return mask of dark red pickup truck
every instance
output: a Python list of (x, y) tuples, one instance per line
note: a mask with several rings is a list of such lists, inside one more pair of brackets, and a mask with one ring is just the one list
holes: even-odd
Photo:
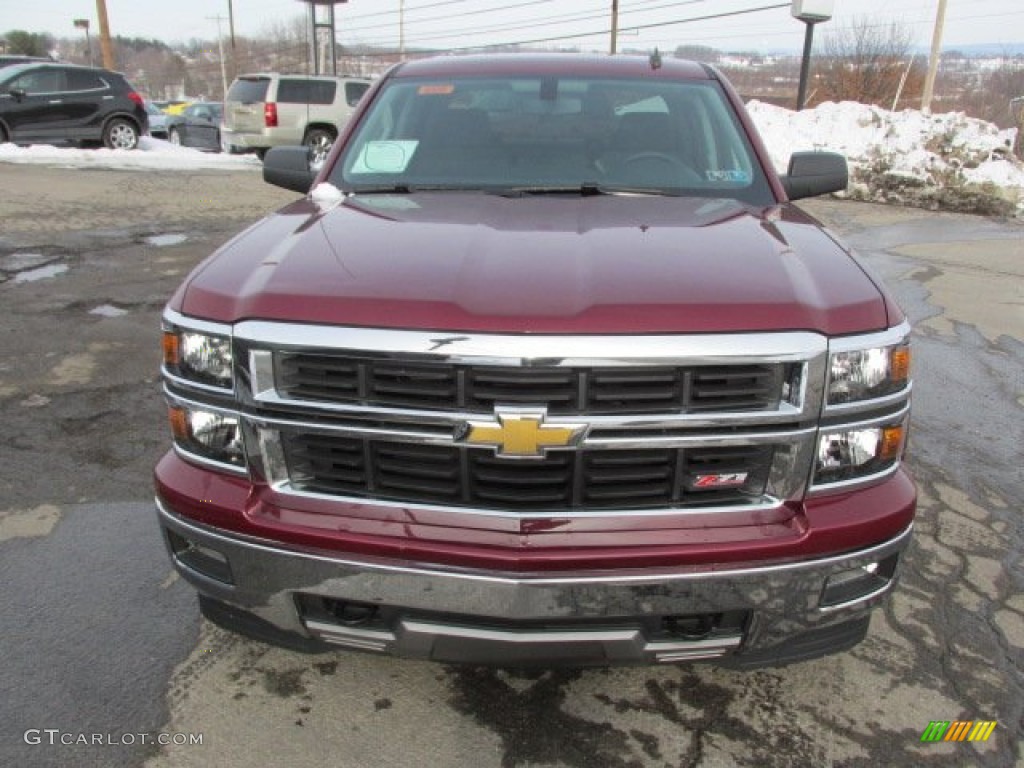
[(743, 667), (791, 662), (849, 648), (864, 637), (872, 607), (891, 591), (912, 529), (916, 491), (903, 466), (910, 400), (909, 324), (895, 303), (840, 241), (787, 201), (845, 187), (846, 161), (830, 153), (797, 153), (785, 177), (777, 177), (737, 95), (714, 68), (667, 58), (516, 55), (444, 58), (399, 64), (375, 84), (316, 175), (303, 148), (271, 149), (263, 171), (268, 181), (309, 194), (242, 233), (194, 269), (164, 313), (163, 376), (174, 445), (155, 470), (159, 519), (174, 565), (197, 588), (208, 619), (267, 641), (307, 650), (343, 647), (458, 662), (509, 664), (593, 664), (711, 659)]

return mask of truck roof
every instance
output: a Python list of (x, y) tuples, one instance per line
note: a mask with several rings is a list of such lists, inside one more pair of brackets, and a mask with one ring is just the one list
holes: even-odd
[(568, 76), (575, 75), (621, 77), (652, 75), (674, 79), (711, 80), (711, 70), (696, 62), (662, 56), (658, 68), (652, 67), (651, 57), (634, 55), (546, 54), (491, 54), (439, 57), (408, 61), (398, 66), (392, 73), (392, 77), (429, 77), (479, 75), (486, 76), (529, 75), (554, 72)]

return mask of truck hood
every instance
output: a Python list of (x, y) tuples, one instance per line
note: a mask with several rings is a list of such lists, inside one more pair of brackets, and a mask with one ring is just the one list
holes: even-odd
[(243, 232), (197, 268), (170, 305), (184, 314), (224, 322), (257, 319), (326, 324), (455, 331), (613, 334), (814, 330), (830, 335), (883, 329), (888, 323), (885, 297), (852, 256), (813, 220), (789, 204), (760, 210), (729, 200), (638, 196), (503, 196), (468, 192), (419, 192), (411, 195), (367, 194), (325, 204), (304, 198)]

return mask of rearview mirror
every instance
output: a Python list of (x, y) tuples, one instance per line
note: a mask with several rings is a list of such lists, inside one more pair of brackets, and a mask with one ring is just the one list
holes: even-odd
[(302, 146), (271, 147), (264, 156), (263, 177), (266, 182), (287, 189), (305, 194), (309, 192), (316, 174), (310, 169), (311, 157), (310, 148)]
[(790, 159), (788, 173), (780, 178), (790, 201), (845, 190), (848, 184), (848, 167), (845, 157), (836, 153), (811, 151), (794, 153)]

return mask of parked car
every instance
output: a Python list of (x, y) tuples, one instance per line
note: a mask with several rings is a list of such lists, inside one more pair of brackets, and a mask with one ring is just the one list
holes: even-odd
[(33, 62), (0, 68), (0, 140), (21, 143), (74, 143), (102, 141), (108, 148), (135, 149), (140, 136), (148, 129), (148, 118), (143, 99), (122, 74), (104, 69), (60, 63)]
[(917, 495), (903, 461), (911, 400), (910, 322), (852, 251), (791, 201), (847, 188), (846, 159), (830, 152), (796, 152), (780, 178), (735, 90), (715, 67), (672, 58), (519, 54), (423, 59), (396, 65), (367, 96), (318, 175), (308, 171), (308, 147), (274, 147), (264, 157), (264, 179), (305, 195), (225, 244), (184, 280), (163, 312), (163, 381), (173, 446), (155, 468), (158, 515), (173, 566), (199, 591), (201, 611), (214, 622), (267, 641), (312, 651), (340, 647), (444, 661), (509, 665), (664, 663), (709, 659), (744, 668), (786, 664), (848, 649), (865, 637), (873, 609), (894, 589), (912, 530)]
[(194, 102), (186, 100), (173, 100), (165, 103), (165, 106), (161, 107), (164, 112), (169, 115), (181, 115), (187, 107), (194, 103)]
[(149, 132), (152, 137), (165, 140), (168, 139), (167, 125), (168, 115), (159, 108), (155, 102), (146, 101), (146, 107), (149, 123)]
[(311, 159), (315, 166), (322, 162), (362, 96), (370, 86), (370, 80), (365, 78), (324, 76), (286, 75), (277, 73), (243, 74), (232, 83), (224, 102), (224, 122), (222, 133), (225, 152), (255, 151), (262, 156), (270, 147), (303, 144), (312, 149)]
[(222, 118), (222, 104), (218, 102), (195, 102), (186, 107), (180, 115), (168, 115), (166, 124), (169, 141), (173, 144), (217, 152), (221, 150), (220, 126)]

